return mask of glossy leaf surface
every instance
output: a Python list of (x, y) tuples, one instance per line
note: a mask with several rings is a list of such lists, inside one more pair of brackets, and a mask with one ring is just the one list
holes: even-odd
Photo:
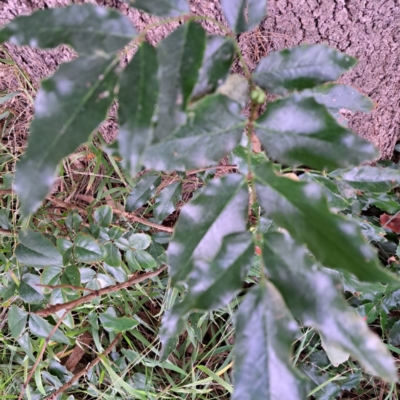
[(21, 309), (15, 305), (11, 305), (11, 306), (8, 311), (8, 316), (7, 321), (11, 334), (14, 339), (18, 338), (22, 333), (25, 328), (28, 316), (28, 314), (25, 310)]
[(177, 335), (184, 327), (184, 319), (191, 311), (207, 311), (226, 306), (242, 286), (247, 273), (251, 266), (254, 255), (254, 245), (251, 234), (246, 232), (229, 235), (224, 237), (221, 248), (214, 258), (200, 264), (195, 265), (188, 275), (186, 282), (188, 290), (183, 300), (172, 308), (163, 320), (161, 332), (161, 336), (172, 337)]
[(331, 81), (337, 80), (343, 73), (356, 64), (355, 59), (325, 45), (319, 44), (303, 45), (289, 49), (273, 52), (264, 57), (259, 64), (253, 74), (254, 81), (257, 85), (271, 93), (284, 95), (291, 91), (311, 88), (317, 85)]
[(334, 171), (331, 175), (336, 178), (346, 182), (347, 184), (356, 189), (364, 192), (375, 193), (384, 193), (389, 191), (396, 187), (400, 186), (400, 170), (379, 167), (381, 168), (369, 166), (360, 166), (338, 171)]
[(265, 18), (267, 10), (267, 0), (221, 0), (221, 5), (226, 19), (232, 30), (236, 33), (240, 33), (254, 28)]
[(26, 216), (36, 210), (51, 188), (58, 163), (88, 139), (93, 130), (105, 119), (107, 111), (113, 100), (113, 93), (116, 82), (116, 76), (114, 72), (114, 60), (106, 57), (81, 57), (67, 64), (63, 64), (53, 76), (43, 82), (35, 101), (35, 116), (31, 126), (27, 151), (17, 164), (14, 188), (19, 196), (22, 214)]
[(175, 211), (177, 202), (181, 199), (182, 191), (182, 184), (179, 182), (173, 182), (173, 183), (164, 188), (158, 196), (157, 196), (153, 212), (154, 218), (161, 221), (165, 219), (169, 215)]
[(135, 327), (139, 324), (136, 320), (126, 317), (117, 317), (114, 313), (107, 310), (108, 311), (100, 315), (100, 320), (102, 325), (106, 330), (116, 332), (121, 332), (133, 329)]
[(131, 6), (151, 14), (163, 17), (175, 17), (184, 14), (189, 13), (190, 9), (187, 0), (124, 0), (129, 2)]
[(171, 278), (174, 284), (187, 278), (194, 269), (206, 268), (208, 264), (218, 253), (222, 245), (225, 236), (246, 231), (246, 218), (248, 202), (248, 193), (241, 176), (232, 174), (219, 179), (213, 179), (197, 197), (183, 207), (175, 229), (175, 233), (167, 251), (169, 270)]
[(300, 375), (292, 366), (291, 355), (291, 347), (298, 329), (295, 321), (288, 311), (280, 294), (271, 283), (265, 282), (255, 287), (247, 294), (238, 311), (236, 321), (235, 350), (234, 373), (234, 393), (232, 399), (271, 400), (288, 399), (301, 400), (306, 398), (308, 386), (305, 378)]
[(339, 346), (357, 358), (370, 373), (377, 375), (388, 381), (394, 381), (398, 378), (392, 357), (377, 335), (373, 334), (368, 328), (366, 322), (348, 307), (337, 287), (337, 282), (332, 275), (320, 269), (317, 263), (306, 254), (306, 249), (298, 245), (290, 238), (278, 233), (271, 233), (264, 236), (263, 257), (270, 279), (279, 290), (292, 314), (300, 318), (305, 325), (315, 327), (321, 334), (326, 342)]
[(218, 163), (221, 158), (228, 154), (239, 143), (244, 127), (244, 118), (240, 114), (240, 108), (239, 104), (220, 94), (216, 94), (205, 97), (188, 110), (188, 122), (175, 133), (164, 140), (147, 148), (144, 158), (145, 167), (158, 170), (171, 171), (175, 170), (184, 171), (188, 169), (204, 167)]
[(62, 266), (63, 264), (61, 255), (56, 247), (52, 244), (50, 240), (44, 237), (41, 233), (28, 230), (24, 232), (20, 232), (18, 237), (19, 243), (16, 249), (16, 256), (19, 263), (39, 269), (49, 266)]
[(198, 98), (215, 91), (227, 77), (234, 58), (235, 48), (233, 40), (230, 38), (218, 36), (208, 36), (203, 60), (198, 79), (192, 95), (194, 99)]
[(98, 207), (94, 212), (94, 219), (96, 223), (100, 226), (105, 227), (107, 228), (111, 223), (112, 222), (113, 212), (111, 207), (107, 205), (105, 205)]
[(0, 31), (0, 42), (8, 41), (15, 45), (28, 45), (32, 47), (53, 48), (63, 44), (69, 45), (80, 54), (93, 54), (101, 52), (111, 53), (123, 48), (136, 35), (136, 31), (129, 19), (115, 10), (90, 4), (74, 5), (63, 8), (55, 8), (40, 10), (28, 16), (22, 16), (12, 21)]
[(159, 90), (158, 75), (158, 65), (156, 49), (146, 43), (142, 43), (131, 61), (123, 72), (120, 78), (119, 103), (118, 113), (119, 121), (119, 129), (118, 136), (119, 152), (123, 160), (124, 165), (132, 175), (135, 175), (141, 166), (141, 160), (143, 152), (153, 139), (153, 131), (155, 123), (155, 114)]
[(79, 262), (88, 263), (92, 263), (103, 260), (107, 256), (107, 252), (103, 245), (99, 243), (92, 237), (88, 235), (82, 233), (78, 233), (75, 240), (74, 249), (74, 253), (75, 257)]
[(134, 211), (139, 208), (146, 204), (149, 199), (154, 195), (158, 186), (161, 182), (161, 178), (157, 173), (151, 172), (142, 176), (137, 184), (133, 189), (127, 198), (125, 207), (127, 212)]
[(158, 61), (160, 66), (159, 75), (159, 80), (160, 84), (159, 89), (158, 105), (159, 109), (157, 117), (158, 124), (154, 133), (154, 141), (158, 141), (166, 137), (179, 125), (184, 124), (186, 117), (184, 111), (197, 81), (206, 45), (206, 35), (204, 29), (199, 25), (192, 21), (181, 26), (159, 44), (157, 48), (158, 56)]
[(256, 121), (255, 130), (268, 155), (275, 160), (288, 165), (297, 165), (301, 164), (321, 170), (326, 168), (330, 169), (357, 164), (367, 160), (375, 158), (378, 154), (373, 145), (342, 126), (331, 116), (324, 106), (319, 104), (312, 98), (302, 98), (296, 94), (286, 98), (270, 103), (265, 113)]
[(302, 91), (299, 95), (304, 98), (308, 97), (312, 97), (320, 104), (324, 105), (332, 115), (342, 124), (346, 125), (346, 122), (344, 118), (340, 113), (341, 110), (346, 110), (353, 113), (358, 111), (360, 112), (369, 113), (374, 107), (373, 101), (353, 87), (347, 85), (337, 84), (327, 84)]
[(22, 278), (18, 290), (19, 297), (25, 302), (29, 304), (38, 304), (44, 300), (43, 289), (37, 284), (41, 284), (40, 277), (36, 275), (29, 273), (25, 273)]
[[(32, 313), (29, 318), (29, 328), (32, 334), (36, 335), (38, 337), (43, 338), (47, 338), (51, 332), (54, 327), (50, 324), (43, 318)], [(69, 339), (65, 336), (63, 332), (62, 332), (59, 327), (51, 337), (50, 341), (57, 341), (57, 342), (69, 345), (70, 343)]]
[(321, 187), (315, 183), (299, 182), (283, 177), (277, 176), (269, 163), (262, 163), (256, 169), (257, 180), (256, 189), (259, 202), (264, 209), (267, 217), (272, 217), (277, 224), (288, 230), (293, 237), (301, 243), (305, 243), (315, 256), (324, 266), (353, 273), (361, 280), (370, 281), (392, 282), (400, 285), (396, 278), (381, 268), (375, 250), (366, 241), (362, 235), (359, 227), (353, 222), (340, 215), (333, 214), (329, 210)]

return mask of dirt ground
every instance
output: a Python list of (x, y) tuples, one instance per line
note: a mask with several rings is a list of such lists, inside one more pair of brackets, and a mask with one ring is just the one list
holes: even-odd
[[(238, 39), (250, 69), (255, 67), (259, 59), (272, 51), (305, 43), (326, 43), (359, 59), (359, 64), (340, 81), (358, 88), (373, 99), (377, 105), (375, 109), (370, 115), (356, 114), (350, 117), (349, 125), (355, 132), (374, 143), (380, 150), (383, 158), (391, 158), (395, 144), (400, 138), (400, 0), (269, 0), (268, 17), (254, 31), (241, 34)], [(25, 48), (19, 48), (5, 43), (4, 49), (0, 48), (0, 58), (12, 59), (25, 74), (34, 87), (38, 87), (40, 80), (54, 72), (59, 65), (75, 56), (66, 46), (53, 51), (44, 51)], [(33, 10), (46, 7), (64, 6), (71, 3), (95, 3), (117, 8), (130, 18), (139, 31), (155, 20), (151, 17), (128, 7), (126, 3), (119, 0), (0, 0), (0, 26), (19, 15), (30, 14)], [(211, 16), (224, 23), (218, 0), (190, 0), (192, 12), (198, 14)], [(15, 67), (0, 63), (0, 92), (17, 89), (22, 82), (14, 75)], [(147, 36), (148, 42), (155, 44), (169, 33), (174, 27), (163, 26), (150, 31)], [(30, 109), (21, 96), (15, 100), (14, 108), (25, 109), (25, 116), (21, 118), (20, 129), (27, 129)], [(116, 123), (112, 121), (105, 128), (105, 135), (111, 138), (116, 136)], [(209, 24), (205, 27), (212, 33), (218, 33), (218, 28)]]

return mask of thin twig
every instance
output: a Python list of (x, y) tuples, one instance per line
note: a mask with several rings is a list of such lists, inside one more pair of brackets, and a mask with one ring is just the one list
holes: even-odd
[[(146, 220), (146, 219), (129, 212), (118, 210), (120, 209), (113, 208), (113, 212), (118, 215), (122, 215), (130, 219), (135, 222), (151, 227), (160, 231), (168, 232), (169, 233), (173, 233), (174, 229), (170, 227), (163, 226)], [(46, 199), (52, 202), (56, 205), (62, 208), (71, 209), (76, 209), (84, 215), (88, 215), (87, 210), (73, 203), (67, 203), (52, 196), (47, 196)], [(11, 194), (14, 192), (10, 189), (11, 190), (0, 190), (0, 194)]]
[[(74, 375), (71, 380), (66, 383), (45, 399), (48, 400), (54, 400), (61, 394), (71, 387), (77, 380), (84, 375), (101, 361), (101, 357), (97, 356), (92, 362), (88, 364), (86, 368)], [(116, 337), (111, 343), (105, 350), (102, 354), (103, 357), (108, 355), (117, 344), (121, 337), (122, 337), (122, 333), (119, 333)]]
[(60, 289), (67, 288), (72, 289), (78, 291), (87, 291), (91, 293), (96, 293), (96, 290), (88, 288), (67, 284), (53, 285), (35, 284), (35, 286), (37, 286), (50, 289)]
[(219, 166), (214, 166), (198, 169), (194, 170), (190, 170), (186, 172), (186, 175), (192, 175), (197, 173), (215, 169), (219, 170), (230, 169), (236, 169), (237, 167), (237, 165), (217, 165)]
[(13, 236), (15, 234), (12, 231), (0, 228), (0, 234)]
[(58, 321), (51, 331), (47, 337), (44, 342), (41, 350), (36, 359), (35, 363), (32, 368), (26, 380), (23, 385), (21, 392), (21, 393), (18, 398), (18, 400), (22, 400), (27, 387), (35, 372), (38, 366), (42, 359), (48, 344), (50, 340), (53, 335), (57, 330), (66, 316), (71, 310), (67, 309)]
[(166, 266), (163, 266), (156, 271), (145, 273), (139, 276), (134, 276), (126, 281), (122, 283), (114, 285), (109, 286), (102, 289), (96, 290), (92, 293), (66, 303), (60, 304), (55, 304), (50, 306), (46, 308), (35, 312), (35, 314), (42, 317), (46, 317), (50, 315), (65, 309), (71, 310), (76, 307), (97, 297), (107, 294), (112, 293), (117, 291), (131, 286), (135, 284), (156, 276), (166, 269)]

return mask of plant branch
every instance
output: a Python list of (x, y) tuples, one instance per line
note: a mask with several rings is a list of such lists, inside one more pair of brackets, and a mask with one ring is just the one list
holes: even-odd
[(35, 372), (38, 366), (42, 359), (48, 344), (50, 340), (53, 335), (57, 330), (61, 324), (63, 320), (70, 311), (71, 310), (66, 310), (63, 315), (59, 319), (45, 340), (45, 341), (42, 346), (41, 350), (37, 357), (35, 362), (26, 380), (23, 385), (21, 392), (18, 398), (18, 400), (22, 400), (27, 387)]
[(141, 282), (145, 280), (156, 276), (166, 269), (165, 265), (155, 271), (145, 273), (139, 276), (134, 276), (122, 283), (114, 285), (108, 286), (102, 289), (96, 290), (92, 293), (66, 303), (52, 305), (44, 309), (35, 312), (35, 314), (42, 317), (46, 317), (50, 315), (65, 309), (70, 312), (74, 308), (97, 297), (107, 294), (115, 292), (119, 290), (127, 288), (133, 285)]
[[(92, 362), (88, 364), (86, 368), (74, 375), (71, 380), (66, 383), (45, 399), (48, 400), (54, 400), (61, 394), (71, 387), (77, 380), (84, 375), (101, 361), (101, 357), (97, 356)], [(122, 337), (122, 333), (119, 333), (102, 354), (103, 357), (108, 355), (117, 344), (121, 337)]]

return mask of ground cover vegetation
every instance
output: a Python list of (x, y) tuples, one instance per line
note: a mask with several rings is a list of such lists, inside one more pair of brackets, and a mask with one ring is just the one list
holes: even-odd
[[(63, 65), (32, 94), (22, 70), (20, 91), (0, 94), (2, 139), (1, 150), (0, 270), (1, 323), (0, 390), (2, 398), (53, 399), (270, 399), (397, 398), (396, 356), (400, 353), (400, 323), (397, 311), (400, 301), (398, 232), (400, 234), (399, 167), (394, 161), (380, 161), (375, 147), (349, 130), (345, 112), (369, 112), (375, 104), (355, 88), (334, 82), (357, 62), (354, 58), (321, 44), (304, 45), (269, 54), (250, 72), (235, 40), (236, 34), (253, 29), (266, 16), (267, 1), (221, 0), (228, 28), (209, 17), (192, 16), (185, 0), (131, 0), (131, 6), (163, 18), (158, 25), (179, 21), (179, 27), (154, 48), (145, 41), (145, 32), (138, 33), (127, 18), (115, 10), (88, 4), (42, 10), (14, 20), (0, 30), (0, 41), (43, 48), (69, 45), (78, 57)], [(17, 96), (24, 96), (35, 108), (27, 148), (12, 146), (16, 116), (9, 104)], [(107, 144), (98, 129), (116, 103), (119, 128), (117, 140)], [(200, 23), (217, 23), (226, 36), (208, 35)], [(120, 57), (133, 47), (137, 50), (127, 66), (121, 66)], [(242, 74), (231, 73), (233, 62), (241, 64)], [(17, 68), (9, 58), (1, 61)]]

